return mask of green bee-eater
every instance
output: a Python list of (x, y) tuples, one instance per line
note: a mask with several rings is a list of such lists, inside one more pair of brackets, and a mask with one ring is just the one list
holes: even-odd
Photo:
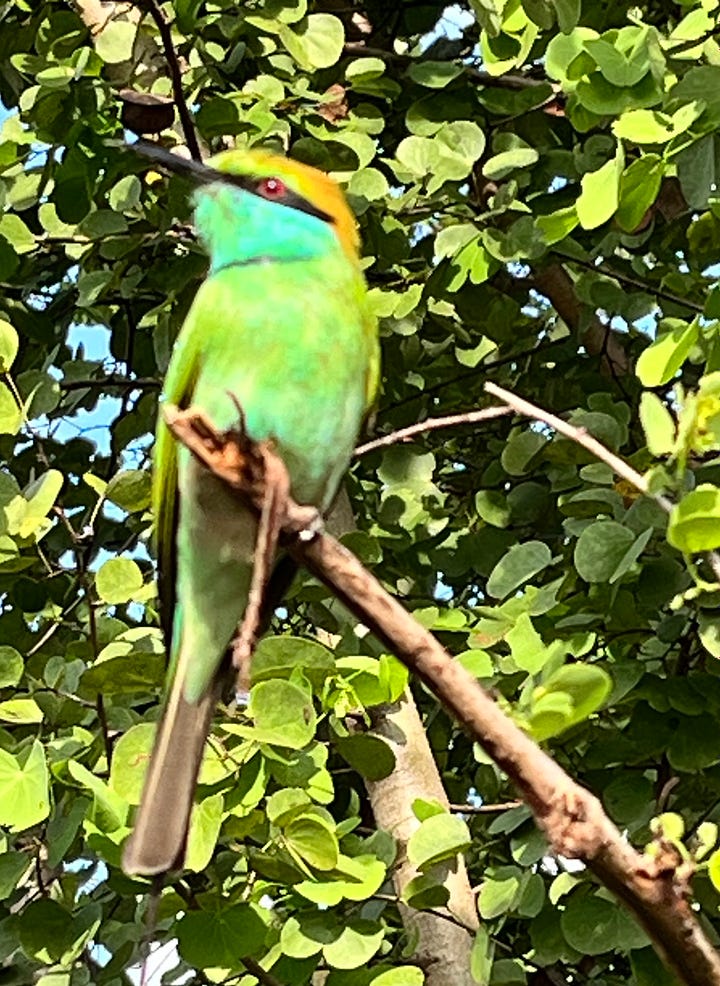
[[(369, 312), (355, 220), (338, 186), (325, 174), (297, 162), (258, 151), (234, 150), (217, 155), (205, 166), (156, 153), (166, 166), (197, 180), (195, 224), (211, 260), (208, 276), (198, 291), (173, 352), (164, 387), (164, 401), (183, 408), (192, 405), (205, 411), (220, 431), (238, 427), (240, 405), (247, 433), (255, 442), (271, 438), (289, 473), (293, 499), (328, 510), (346, 469), (366, 410), (374, 395), (378, 376), (378, 341), (375, 321)], [(154, 875), (182, 866), (195, 786), (212, 715), (224, 680), (225, 654), (245, 611), (252, 573), (257, 521), (254, 514), (174, 440), (160, 414), (156, 436), (153, 493), (162, 602), (171, 631), (169, 684), (134, 828), (122, 858), (127, 873)]]

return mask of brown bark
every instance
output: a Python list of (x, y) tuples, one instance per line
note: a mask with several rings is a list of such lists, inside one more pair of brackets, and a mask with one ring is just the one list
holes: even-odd
[[(689, 901), (690, 864), (684, 863), (672, 845), (660, 843), (654, 856), (641, 854), (631, 846), (605, 814), (598, 799), (572, 779), (501, 711), (493, 699), (461, 665), (396, 601), (347, 549), (325, 533), (306, 537), (316, 513), (312, 509), (288, 502), (283, 526), (288, 552), (335, 592), (339, 599), (397, 655), (430, 689), (514, 783), (557, 853), (582, 860), (604, 885), (613, 891), (647, 932), (664, 964), (687, 986), (720, 986), (720, 958), (704, 933)], [(258, 511), (263, 504), (263, 470), (266, 457), (274, 454), (268, 445), (256, 446), (235, 435), (218, 435), (200, 412), (165, 410), (169, 427), (197, 458)]]
[[(395, 767), (390, 776), (376, 782), (365, 782), (376, 825), (389, 832), (396, 841), (398, 854), (393, 872), (393, 884), (399, 898), (418, 871), (407, 860), (407, 845), (410, 837), (420, 824), (411, 809), (414, 799), (433, 800), (448, 806), (448, 800), (414, 699), (408, 689), (400, 702), (373, 710), (372, 733), (382, 738), (391, 748), (395, 757)], [(447, 907), (438, 912), (424, 912), (400, 905), (401, 919), (411, 941), (417, 941), (412, 958), (425, 970), (426, 986), (474, 986), (470, 973), (470, 952), (473, 941), (471, 931), (478, 927), (477, 907), (464, 863), (461, 859), (454, 870), (448, 870), (444, 885), (449, 895)], [(355, 522), (347, 493), (341, 491), (326, 525), (336, 535), (355, 529)]]

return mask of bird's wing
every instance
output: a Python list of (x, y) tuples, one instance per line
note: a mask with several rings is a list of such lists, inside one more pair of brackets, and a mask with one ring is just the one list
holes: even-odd
[[(155, 439), (152, 500), (155, 520), (155, 543), (158, 561), (158, 579), (161, 619), (169, 653), (175, 607), (175, 588), (176, 574), (175, 537), (178, 509), (178, 474), (176, 441), (166, 424), (163, 415), (163, 404), (161, 401)], [(163, 390), (163, 401), (183, 409), (190, 405), (199, 367), (200, 338), (198, 333), (192, 331), (194, 319), (189, 315), (177, 341)]]
[(367, 347), (368, 357), (366, 375), (366, 421), (372, 415), (378, 395), (380, 380), (380, 355), (378, 321), (370, 304), (364, 279), (359, 279), (358, 306), (362, 312), (362, 325)]

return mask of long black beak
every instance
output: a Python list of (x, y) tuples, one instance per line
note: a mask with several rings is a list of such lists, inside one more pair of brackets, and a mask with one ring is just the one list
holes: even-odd
[[(258, 190), (258, 180), (252, 176), (235, 174), (217, 170), (203, 163), (177, 155), (158, 145), (147, 141), (139, 140), (131, 144), (124, 144), (125, 147), (168, 172), (187, 178), (196, 185), (222, 184), (240, 188), (252, 194), (263, 197)], [(333, 223), (333, 217), (289, 189), (283, 199), (277, 199), (277, 203), (306, 213), (329, 223)]]

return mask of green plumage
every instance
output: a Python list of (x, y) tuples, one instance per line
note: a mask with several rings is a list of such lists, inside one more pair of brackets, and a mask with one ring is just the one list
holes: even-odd
[[(377, 376), (377, 339), (373, 321), (367, 316), (364, 281), (357, 264), (334, 225), (302, 211), (231, 186), (213, 185), (198, 194), (197, 222), (211, 257), (211, 273), (200, 289), (175, 346), (163, 395), (168, 403), (202, 408), (221, 431), (239, 426), (235, 397), (243, 408), (248, 434), (256, 441), (272, 438), (290, 473), (292, 497), (328, 509), (348, 463)], [(229, 643), (243, 615), (251, 577), (257, 524), (254, 516), (221, 484), (174, 442), (162, 420), (158, 426), (155, 460), (155, 507), (164, 605), (173, 608), (170, 686), (133, 834), (122, 860), (128, 873), (156, 874), (181, 865), (194, 789), (207, 731), (221, 685), (219, 672)], [(280, 175), (284, 184), (309, 201), (313, 174), (325, 191), (329, 179), (284, 159), (238, 155), (225, 161), (244, 174)]]

